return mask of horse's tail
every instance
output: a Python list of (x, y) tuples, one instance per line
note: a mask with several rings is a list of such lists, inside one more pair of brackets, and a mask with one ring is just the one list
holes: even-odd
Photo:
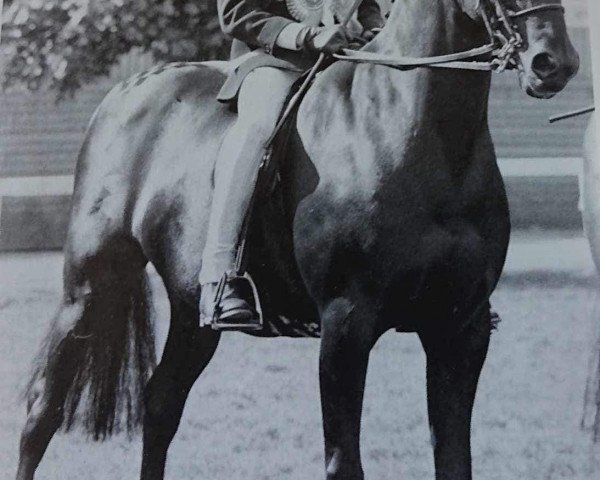
[(143, 389), (155, 365), (155, 345), (149, 305), (149, 292), (145, 268), (124, 273), (112, 274), (98, 282), (91, 282), (91, 290), (74, 314), (72, 305), (63, 305), (54, 320), (35, 364), (35, 368), (26, 393), (28, 400), (35, 399), (39, 384), (48, 398), (62, 398), (62, 428), (66, 431), (79, 424), (96, 440), (102, 440), (113, 434), (125, 430), (130, 434), (134, 433), (143, 421)]

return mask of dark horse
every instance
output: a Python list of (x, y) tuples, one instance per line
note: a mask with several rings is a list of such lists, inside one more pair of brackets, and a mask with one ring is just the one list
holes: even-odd
[[(297, 318), (318, 323), (321, 338), (320, 379), (327, 479), (363, 479), (358, 437), (369, 352), (379, 337), (389, 329), (418, 332), (426, 354), (429, 415), (437, 479), (471, 479), (470, 420), (479, 375), (486, 355), (490, 333), (489, 298), (499, 278), (506, 253), (510, 227), (507, 202), (488, 127), (487, 108), (490, 72), (424, 68), (401, 71), (385, 66), (338, 61), (321, 73), (300, 106), (277, 193), (258, 206), (251, 234), (249, 269), (263, 298), (266, 323), (273, 325), (277, 316), (299, 326)], [(220, 333), (198, 326), (198, 274), (212, 196), (214, 162), (224, 134), (236, 115), (213, 99), (224, 79), (227, 63), (174, 64), (142, 74), (114, 88), (96, 110), (78, 159), (70, 227), (65, 252), (64, 295), (28, 389), (29, 416), (22, 435), (18, 480), (31, 479), (54, 432), (79, 420), (95, 438), (104, 438), (121, 428), (143, 423), (142, 479), (163, 479), (168, 446), (176, 433), (188, 392), (215, 352)], [(479, 46), (489, 41), (478, 0), (404, 0), (395, 4), (385, 28), (367, 48), (370, 52), (418, 57), (446, 54)], [(524, 39), (515, 57), (524, 91), (546, 99), (561, 90), (578, 69), (578, 58), (568, 38), (559, 0), (540, 9), (540, 0), (501, 0), (501, 5), (523, 13), (512, 20)], [(152, 333), (145, 310), (145, 265), (151, 261), (164, 281), (171, 305), (171, 325), (162, 359), (145, 385), (152, 368)], [(493, 7), (498, 0), (481, 0), (482, 6)]]

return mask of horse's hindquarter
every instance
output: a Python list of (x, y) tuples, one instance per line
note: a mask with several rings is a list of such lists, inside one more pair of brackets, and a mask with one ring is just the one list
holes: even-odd
[(391, 89), (387, 73), (379, 76), (366, 68), (358, 76), (353, 66), (341, 63), (326, 71), (308, 94), (299, 112), (298, 129), (303, 145), (318, 173), (319, 183), (314, 192), (300, 202), (295, 221), (295, 244), (299, 264), (312, 295), (325, 301), (338, 293), (357, 290), (375, 305), (391, 309), (390, 298), (404, 303), (393, 310), (413, 308), (407, 304), (449, 303), (440, 307), (440, 312), (466, 298), (486, 299), (498, 278), (505, 256), (509, 226), (505, 194), (486, 123), (471, 128), (475, 131), (462, 158), (453, 159), (449, 150), (456, 153), (458, 145), (449, 145), (445, 133), (439, 132), (439, 124), (419, 114), (419, 102), (424, 101), (408, 79), (404, 87)]
[[(143, 246), (145, 255), (154, 263), (190, 269), (180, 277), (193, 278), (200, 261), (201, 241), (212, 190), (212, 174), (214, 162), (223, 134), (234, 115), (214, 99), (224, 79), (223, 73), (211, 65), (180, 63), (156, 68), (133, 77), (112, 89), (98, 109), (92, 121), (78, 162), (71, 231), (71, 236), (96, 238), (132, 236)], [(182, 266), (181, 258), (188, 258), (190, 266)], [(76, 249), (83, 242), (72, 241)], [(89, 235), (89, 229), (94, 229), (94, 235)], [(87, 249), (99, 248), (90, 244)]]

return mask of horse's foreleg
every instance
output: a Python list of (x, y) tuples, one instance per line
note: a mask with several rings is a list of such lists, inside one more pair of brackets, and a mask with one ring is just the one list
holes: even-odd
[(360, 427), (365, 380), (370, 350), (375, 341), (373, 323), (347, 300), (335, 299), (324, 311), (322, 318), (322, 326), (320, 358), (320, 384), (325, 446), (325, 462), (327, 479), (362, 480), (363, 476), (359, 447)]
[(479, 377), (487, 352), (490, 334), (489, 312), (486, 311), (473, 320), (467, 329), (450, 337), (435, 331), (419, 334), (427, 355), (427, 388), (429, 419), (432, 443), (434, 449), (436, 480), (468, 480), (472, 479), (471, 466), (470, 431), (472, 410)]
[(141, 480), (154, 480), (163, 479), (168, 448), (178, 428), (188, 394), (195, 381), (210, 361), (216, 349), (219, 339), (219, 333), (209, 329), (199, 329), (197, 325), (198, 311), (187, 306), (177, 305), (171, 308), (171, 325), (166, 345), (161, 360), (147, 386), (145, 392), (145, 410), (141, 475)]
[(53, 348), (52, 360), (50, 364), (39, 366), (40, 372), (34, 379), (28, 393), (28, 413), (26, 423), (21, 434), (19, 463), (16, 480), (31, 480), (54, 434), (60, 427), (63, 421), (64, 401), (81, 358), (83, 344), (86, 340), (70, 334), (83, 313), (83, 300), (75, 303), (65, 304), (60, 308), (56, 318), (54, 334), (56, 344)]

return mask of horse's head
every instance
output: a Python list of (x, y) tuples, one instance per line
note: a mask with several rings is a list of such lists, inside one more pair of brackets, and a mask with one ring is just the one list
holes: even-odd
[(570, 40), (567, 32), (561, 0), (461, 0), (466, 11), (473, 13), (484, 22), (499, 44), (503, 44), (509, 52), (510, 63), (518, 69), (520, 82), (524, 91), (531, 96), (539, 98), (550, 98), (563, 89), (570, 79), (577, 73), (579, 66), (579, 57)]

